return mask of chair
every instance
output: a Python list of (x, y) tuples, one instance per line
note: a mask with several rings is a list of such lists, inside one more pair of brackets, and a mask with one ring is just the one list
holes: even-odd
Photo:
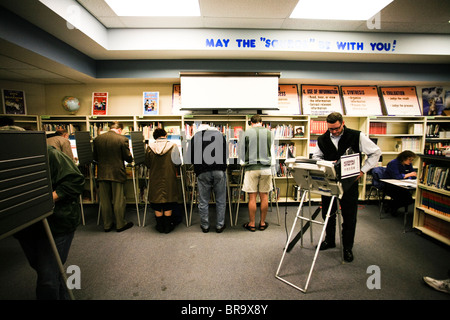
[(385, 176), (386, 168), (384, 167), (376, 167), (371, 170), (372, 176), (373, 179), (371, 188), (370, 188), (368, 196), (369, 200), (372, 193), (372, 191), (376, 191), (376, 193), (380, 209), (379, 213), (380, 215), (380, 219), (382, 218), (381, 217), (383, 206), (384, 201), (386, 193), (386, 187), (385, 183), (380, 180), (386, 177)]

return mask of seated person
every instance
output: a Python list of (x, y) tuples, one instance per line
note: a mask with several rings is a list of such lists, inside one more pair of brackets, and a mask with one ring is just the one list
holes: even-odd
[[(386, 179), (395, 179), (399, 180), (406, 179), (415, 179), (417, 175), (412, 166), (412, 163), (416, 156), (414, 152), (407, 150), (402, 152), (394, 159), (389, 162), (386, 169), (385, 176)], [(392, 198), (392, 204), (390, 208), (390, 212), (395, 215), (398, 209), (398, 208), (405, 207), (413, 203), (414, 201), (411, 194), (407, 189), (390, 184), (386, 184), (386, 194)]]

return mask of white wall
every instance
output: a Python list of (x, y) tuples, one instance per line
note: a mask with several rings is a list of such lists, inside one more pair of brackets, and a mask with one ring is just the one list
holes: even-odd
[[(142, 93), (145, 91), (158, 91), (160, 94), (160, 114), (165, 115), (172, 114), (172, 96), (173, 84), (169, 83), (153, 83), (146, 85), (145, 83), (131, 84), (113, 84), (109, 83), (99, 84), (65, 85), (46, 85), (18, 82), (4, 81), (0, 80), (0, 88), (5, 89), (12, 89), (25, 91), (26, 102), (27, 106), (27, 114), (34, 115), (69, 115), (70, 113), (64, 110), (61, 103), (62, 99), (66, 96), (76, 96), (80, 101), (81, 107), (77, 114), (80, 115), (91, 115), (92, 92), (109, 92), (109, 104), (108, 115), (142, 115)], [(422, 106), (422, 87), (432, 87), (433, 85), (426, 86), (417, 86), (417, 92), (420, 106)], [(1, 105), (1, 113), (3, 113), (3, 99)], [(447, 86), (443, 89), (450, 91), (450, 87)], [(333, 81), (334, 85), (339, 84)]]

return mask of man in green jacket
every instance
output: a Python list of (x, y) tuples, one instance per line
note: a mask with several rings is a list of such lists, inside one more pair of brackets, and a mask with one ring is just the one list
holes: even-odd
[[(68, 256), (69, 251), (75, 231), (81, 220), (81, 210), (79, 202), (79, 195), (83, 192), (84, 188), (85, 179), (72, 160), (65, 154), (51, 146), (47, 146), (47, 150), (49, 159), (49, 166), (53, 193), (54, 208), (53, 213), (47, 219), (62, 262), (64, 264)], [(60, 271), (42, 223), (36, 223), (14, 235), (19, 241), (32, 268), (36, 270), (37, 274), (37, 280), (36, 295), (38, 300), (50, 300), (67, 299), (68, 295), (66, 285), (60, 273)]]

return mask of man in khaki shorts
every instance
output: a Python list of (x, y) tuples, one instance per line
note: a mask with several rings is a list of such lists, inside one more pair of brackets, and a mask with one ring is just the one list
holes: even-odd
[(257, 228), (262, 231), (268, 227), (268, 223), (265, 220), (268, 209), (268, 195), (272, 187), (271, 156), (272, 135), (270, 131), (262, 126), (262, 119), (260, 115), (254, 115), (251, 119), (251, 128), (245, 131), (240, 139), (241, 142), (240, 147), (240, 155), (245, 156), (244, 160), (245, 164), (245, 173), (243, 186), (242, 190), (248, 193), (249, 197), (248, 205), (249, 215), (249, 221), (242, 226), (252, 232), (256, 231), (256, 222), (255, 220), (257, 207), (256, 200), (258, 193), (260, 197), (260, 222)]

